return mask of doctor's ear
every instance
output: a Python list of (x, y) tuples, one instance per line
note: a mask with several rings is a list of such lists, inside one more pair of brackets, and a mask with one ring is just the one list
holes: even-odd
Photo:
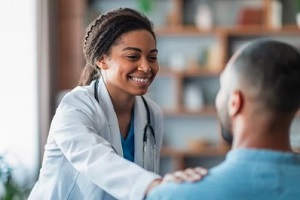
[(98, 59), (96, 62), (96, 65), (102, 70), (106, 70), (108, 68), (106, 56), (104, 55), (99, 58)]

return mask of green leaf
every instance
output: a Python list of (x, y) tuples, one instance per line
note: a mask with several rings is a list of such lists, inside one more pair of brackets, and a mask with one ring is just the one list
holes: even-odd
[(296, 7), (298, 12), (300, 12), (300, 0), (295, 0), (296, 2)]
[(152, 1), (150, 0), (138, 0), (138, 4), (139, 10), (140, 8), (142, 12), (143, 11), (147, 13), (151, 12), (152, 8)]

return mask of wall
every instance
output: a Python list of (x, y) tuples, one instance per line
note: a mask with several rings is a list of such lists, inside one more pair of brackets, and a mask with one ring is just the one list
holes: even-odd
[(0, 52), (1, 58), (0, 93), (0, 155), (4, 156), (12, 166), (14, 174), (20, 183), (26, 183), (29, 185), (34, 182), (38, 168), (38, 140), (37, 91), (37, 58), (36, 5), (36, 0), (10, 0), (10, 1), (0, 1)]

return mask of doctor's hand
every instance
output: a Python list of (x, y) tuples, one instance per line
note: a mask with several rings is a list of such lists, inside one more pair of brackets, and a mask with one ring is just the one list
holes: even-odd
[(195, 182), (200, 180), (205, 176), (207, 175), (208, 171), (207, 169), (200, 167), (197, 167), (193, 168), (188, 168), (184, 170), (174, 171), (176, 172), (166, 174), (163, 178), (161, 182), (161, 183), (172, 182), (179, 183), (187, 181), (190, 182)]
[(157, 179), (152, 182), (147, 189), (145, 193), (145, 196), (154, 188), (159, 185), (164, 183), (171, 182), (180, 183), (186, 181), (191, 182), (195, 182), (200, 180), (205, 176), (208, 174), (208, 170), (204, 168), (200, 167), (197, 167), (193, 168), (188, 168), (184, 170), (174, 171), (176, 172), (166, 174), (162, 179)]

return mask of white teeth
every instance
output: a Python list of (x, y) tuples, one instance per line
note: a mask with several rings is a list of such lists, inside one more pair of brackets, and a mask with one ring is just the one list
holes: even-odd
[(132, 81), (133, 80), (137, 82), (145, 83), (149, 81), (149, 78), (142, 78), (132, 77)]

